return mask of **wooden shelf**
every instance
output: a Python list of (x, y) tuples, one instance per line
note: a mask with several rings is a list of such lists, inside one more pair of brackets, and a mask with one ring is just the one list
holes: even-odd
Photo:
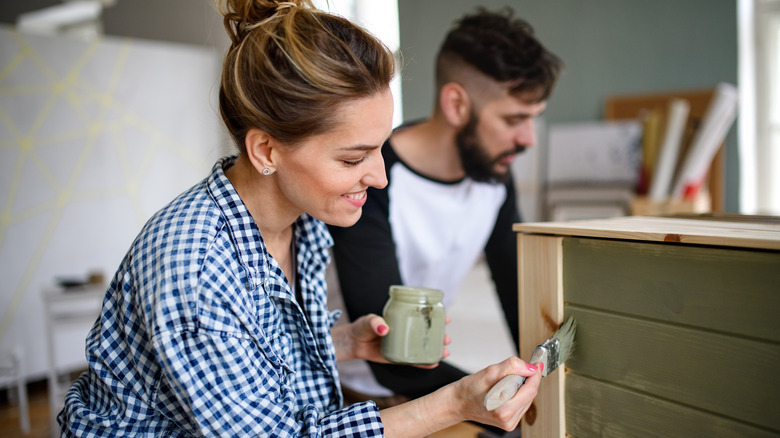
[[(682, 90), (677, 92), (624, 95), (613, 96), (606, 101), (604, 118), (608, 120), (635, 119), (640, 118), (644, 112), (656, 110), (665, 111), (673, 98), (679, 98), (687, 100), (690, 105), (689, 117), (684, 136), (684, 146), (689, 142), (705, 113), (714, 94), (713, 88), (705, 90)], [(721, 147), (714, 158), (710, 168), (707, 185), (710, 197), (710, 207), (712, 212), (722, 212), (724, 207), (724, 172), (725, 160), (724, 148)]]

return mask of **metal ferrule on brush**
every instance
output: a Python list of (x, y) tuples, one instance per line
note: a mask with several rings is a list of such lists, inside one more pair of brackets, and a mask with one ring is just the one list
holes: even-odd
[(548, 339), (536, 348), (531, 356), (530, 363), (534, 364), (543, 362), (544, 366), (542, 373), (542, 377), (546, 376), (558, 367), (558, 356), (560, 351), (559, 340), (555, 337)]
[[(543, 364), (542, 377), (546, 376), (559, 367), (560, 363), (565, 361), (573, 351), (574, 345), (574, 337), (576, 330), (576, 321), (570, 317), (554, 334), (540, 345), (536, 347), (528, 363), (533, 364)], [(492, 386), (485, 396), (484, 405), (487, 410), (494, 410), (512, 397), (521, 385), (525, 382), (526, 378), (522, 376), (509, 374)]]

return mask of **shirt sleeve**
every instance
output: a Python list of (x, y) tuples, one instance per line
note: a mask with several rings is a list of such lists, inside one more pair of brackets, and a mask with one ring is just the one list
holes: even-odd
[(485, 256), (502, 308), (504, 315), (514, 341), (516, 348), (519, 348), (519, 315), (517, 257), (516, 237), (512, 229), (513, 224), (521, 221), (517, 203), (513, 180), (510, 178), (507, 184), (507, 197), (500, 210), (493, 230), (485, 248)]
[(234, 335), (224, 336), (214, 333), (191, 331), (176, 332), (168, 331), (157, 336), (154, 341), (163, 363), (160, 385), (169, 385), (168, 390), (159, 390), (158, 394), (173, 394), (176, 400), (157, 400), (158, 404), (180, 425), (194, 435), (207, 436), (272, 436), (276, 437), (325, 436), (351, 437), (382, 436), (383, 429), (378, 410), (373, 402), (357, 404), (326, 414), (309, 404), (301, 409), (296, 407), (295, 394), (287, 383), (289, 371), (283, 364), (267, 357), (257, 339), (243, 338)]

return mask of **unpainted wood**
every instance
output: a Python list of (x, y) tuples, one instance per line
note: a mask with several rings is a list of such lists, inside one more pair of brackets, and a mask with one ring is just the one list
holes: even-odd
[[(561, 268), (562, 253), (561, 238), (525, 235), (518, 235), (518, 254), (520, 342), (521, 359), (529, 360), (535, 347), (551, 336), (563, 320), (563, 301), (562, 297)], [(522, 421), (522, 437), (527, 438), (540, 438), (563, 437), (565, 432), (565, 411), (563, 395), (565, 373), (561, 367), (543, 379), (533, 405)]]
[(619, 217), (615, 218), (562, 222), (545, 222), (516, 224), (512, 226), (515, 231), (525, 233), (550, 234), (564, 236), (593, 237), (615, 239), (658, 242), (681, 243), (761, 249), (780, 250), (780, 225), (773, 223), (747, 223), (728, 221), (685, 219), (650, 217)]
[(780, 343), (780, 252), (740, 249), (596, 239), (566, 238), (564, 242), (564, 270), (565, 300), (570, 304), (700, 328), (740, 336)]
[[(777, 366), (780, 362), (780, 345), (736, 337), (702, 330), (612, 314), (600, 311), (567, 306), (566, 312), (578, 321), (577, 350), (566, 366), (576, 373), (652, 396), (780, 432), (780, 419), (777, 409), (780, 404), (780, 376), (777, 372)], [(566, 392), (574, 391), (569, 387)]]
[(571, 407), (567, 412), (567, 433), (573, 438), (600, 438), (653, 437), (676, 438), (707, 437), (778, 438), (778, 433), (756, 427), (733, 420), (725, 416), (717, 415), (646, 395), (626, 388), (591, 379), (571, 372), (567, 377), (566, 404)]
[(462, 422), (440, 431), (434, 433), (428, 436), (428, 438), (479, 438), (479, 434), (485, 430), (477, 425), (466, 422)]
[(699, 193), (694, 199), (676, 198), (668, 198), (660, 201), (646, 196), (639, 196), (634, 198), (631, 203), (630, 212), (631, 216), (663, 216), (683, 214), (703, 214), (712, 211), (709, 194), (703, 193)]

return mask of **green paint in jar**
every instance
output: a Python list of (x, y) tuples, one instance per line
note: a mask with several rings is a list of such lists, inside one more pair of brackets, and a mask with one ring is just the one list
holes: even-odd
[(382, 341), (382, 355), (391, 362), (402, 364), (434, 364), (439, 362), (443, 353), (443, 346), (445, 327), (445, 310), (442, 302), (443, 292), (439, 290), (416, 287), (393, 285), (389, 291), (390, 297), (384, 307), (383, 316), (389, 327), (389, 331)]

